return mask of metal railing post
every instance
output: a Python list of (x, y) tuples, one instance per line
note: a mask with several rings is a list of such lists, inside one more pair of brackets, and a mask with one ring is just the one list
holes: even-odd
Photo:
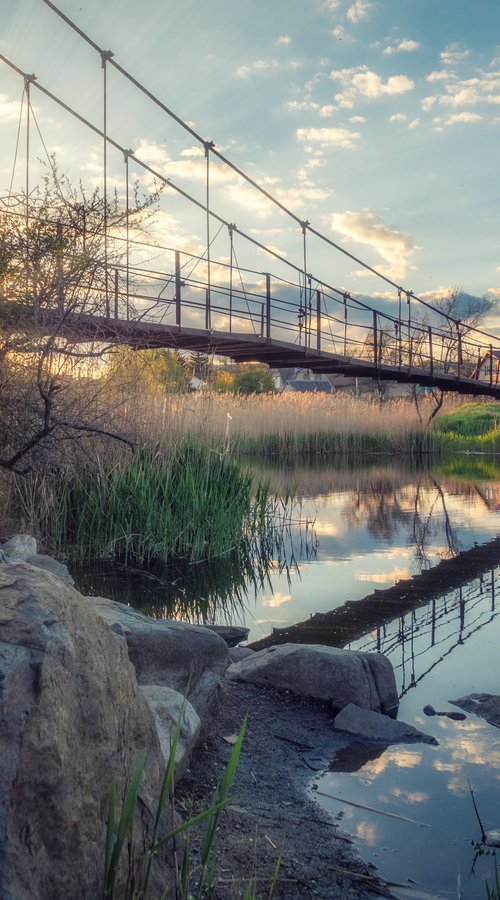
[(378, 357), (377, 334), (377, 312), (373, 309), (373, 357), (375, 366), (379, 365), (378, 364)]
[(205, 330), (211, 330), (211, 315), (210, 294), (210, 290), (208, 287), (206, 290), (205, 321)]
[(321, 293), (319, 289), (316, 292), (316, 346), (318, 351), (322, 350), (321, 349)]
[(119, 283), (118, 274), (118, 270), (119, 269), (115, 268), (114, 275), (114, 315), (115, 319), (118, 319), (118, 287)]
[(491, 343), (489, 348), (490, 360), (490, 379), (489, 377), (490, 386), (492, 386), (493, 382), (493, 349)]
[(175, 318), (176, 326), (180, 327), (181, 323), (181, 280), (180, 257), (180, 253), (177, 249), (175, 252)]
[(457, 369), (457, 380), (460, 380), (461, 376), (461, 371), (463, 359), (462, 356), (462, 336), (459, 330), (458, 333), (458, 357), (457, 364), (458, 362)]
[(432, 378), (434, 371), (433, 348), (432, 334), (432, 330), (431, 326), (428, 326), (429, 351), (430, 369), (430, 373)]
[(266, 337), (269, 341), (271, 337), (271, 293), (270, 274), (266, 274)]
[(264, 335), (264, 331), (265, 325), (264, 326), (265, 318), (265, 308), (263, 302), (261, 305), (260, 326), (260, 335), (263, 339)]

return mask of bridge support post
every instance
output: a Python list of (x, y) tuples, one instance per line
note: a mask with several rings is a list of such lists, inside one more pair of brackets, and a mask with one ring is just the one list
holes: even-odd
[(428, 326), (429, 353), (430, 369), (431, 378), (434, 372), (433, 350), (432, 331), (431, 326)]
[(267, 340), (270, 340), (271, 336), (271, 294), (270, 275), (266, 273), (266, 336), (265, 334)]
[(378, 367), (378, 345), (377, 322), (377, 312), (373, 309), (373, 357), (374, 365)]
[(489, 349), (490, 361), (490, 369), (489, 376), (490, 386), (492, 386), (493, 380), (493, 348), (491, 344), (490, 345)]
[(321, 293), (319, 289), (316, 292), (316, 347), (319, 352), (321, 349)]
[(181, 285), (180, 262), (180, 253), (177, 249), (175, 252), (175, 318), (176, 326), (180, 327), (181, 323)]
[(114, 273), (114, 315), (115, 319), (119, 319), (119, 312), (118, 305), (119, 307), (118, 298), (118, 269), (115, 268)]
[(205, 328), (207, 331), (211, 330), (211, 307), (210, 290), (208, 287), (206, 290), (206, 295), (205, 318)]

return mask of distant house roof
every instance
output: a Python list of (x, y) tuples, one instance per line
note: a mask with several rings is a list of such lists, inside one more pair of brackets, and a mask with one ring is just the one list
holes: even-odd
[(325, 393), (331, 393), (332, 389), (330, 383), (326, 381), (306, 380), (292, 379), (294, 380), (287, 381), (284, 386), (283, 391), (318, 393), (320, 392)]

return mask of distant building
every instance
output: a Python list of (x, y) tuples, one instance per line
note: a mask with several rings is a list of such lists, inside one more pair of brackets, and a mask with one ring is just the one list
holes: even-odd
[(472, 377), (476, 377), (480, 380), (489, 382), (491, 377), (492, 384), (499, 384), (500, 374), (500, 349), (493, 349), (492, 351), (488, 351), (479, 361), (477, 369), (473, 373)]
[(308, 369), (300, 368), (284, 368), (273, 371), (273, 378), (277, 392), (322, 393), (333, 393), (332, 386), (329, 377), (325, 374), (315, 373)]

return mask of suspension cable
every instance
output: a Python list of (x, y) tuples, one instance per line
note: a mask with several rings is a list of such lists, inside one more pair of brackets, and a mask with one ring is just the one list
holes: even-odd
[[(148, 98), (203, 146), (207, 143), (204, 138), (168, 107), (155, 95), (125, 69), (114, 59), (109, 59), (110, 64)], [(303, 222), (300, 217), (232, 162), (212, 145), (211, 149), (215, 156), (265, 197), (278, 208), (302, 227)], [(396, 289), (399, 287), (397, 283), (358, 257), (306, 222), (306, 228), (313, 235)], [(81, 29), (50, 0), (41, 0), (98, 53), (102, 55), (103, 51), (88, 34)], [(425, 307), (449, 319), (444, 313), (410, 291), (411, 296)]]

